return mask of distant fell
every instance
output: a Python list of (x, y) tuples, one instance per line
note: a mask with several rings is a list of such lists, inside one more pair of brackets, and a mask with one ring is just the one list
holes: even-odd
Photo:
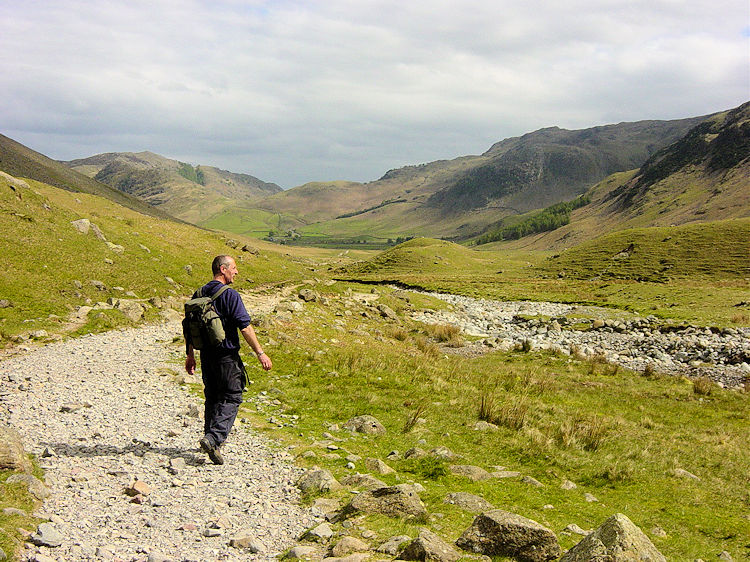
[(196, 165), (167, 158), (151, 152), (139, 152), (105, 153), (66, 162), (69, 167), (121, 191), (135, 196), (184, 220), (197, 223), (232, 206), (261, 198), (283, 190), (277, 184), (265, 182), (251, 175), (231, 172), (210, 166)]
[(10, 138), (0, 134), (0, 169), (13, 176), (30, 178), (69, 191), (87, 193), (104, 197), (118, 204), (139, 212), (156, 217), (174, 219), (168, 213), (154, 207), (134, 195), (120, 191), (70, 168), (63, 164), (33, 150)]

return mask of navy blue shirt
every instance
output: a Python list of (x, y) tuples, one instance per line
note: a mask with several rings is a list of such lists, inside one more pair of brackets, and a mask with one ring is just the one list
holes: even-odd
[[(214, 302), (214, 307), (221, 318), (225, 331), (226, 339), (216, 348), (200, 350), (202, 354), (221, 355), (233, 354), (239, 352), (240, 344), (238, 330), (244, 329), (251, 323), (251, 319), (238, 292), (230, 288), (222, 293)], [(224, 285), (219, 281), (213, 280), (194, 293), (193, 298), (199, 297), (201, 292), (203, 296), (212, 296)]]

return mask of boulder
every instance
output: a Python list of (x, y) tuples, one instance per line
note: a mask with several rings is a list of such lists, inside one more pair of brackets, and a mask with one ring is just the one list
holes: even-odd
[(118, 299), (115, 308), (119, 310), (132, 322), (138, 322), (143, 317), (144, 309), (140, 303), (133, 300), (123, 299)]
[(299, 298), (307, 302), (315, 302), (319, 299), (319, 295), (311, 289), (304, 288), (300, 290), (298, 294)]
[(666, 558), (659, 552), (647, 536), (623, 514), (616, 513), (605, 521), (601, 526), (584, 538), (561, 558), (559, 562), (580, 562), (589, 561), (626, 562), (631, 561), (666, 562)]
[(351, 536), (343, 536), (341, 540), (330, 549), (330, 555), (339, 558), (355, 552), (365, 552), (369, 550), (369, 545), (361, 540)]
[(352, 418), (344, 424), (344, 428), (352, 432), (356, 432), (368, 434), (382, 435), (386, 433), (386, 429), (382, 425), (375, 417), (368, 415), (363, 415)]
[(385, 475), (390, 474), (394, 474), (396, 471), (380, 459), (373, 458), (369, 458), (365, 460), (365, 467), (369, 470), (378, 474)]
[(480, 513), (493, 510), (495, 507), (485, 499), (479, 496), (465, 492), (456, 492), (454, 493), (450, 493), (444, 498), (444, 502), (446, 503), (455, 505), (471, 513)]
[(38, 527), (36, 532), (30, 538), (32, 543), (38, 546), (43, 546), (53, 548), (61, 546), (63, 541), (63, 538), (59, 531), (50, 523), (41, 523)]
[(321, 554), (318, 548), (311, 546), (303, 546), (299, 545), (301, 546), (296, 546), (289, 550), (284, 559), (289, 559), (319, 560), (321, 558)]
[(470, 527), (460, 536), (456, 543), (461, 548), (489, 556), (503, 556), (512, 557), (522, 562), (540, 562), (557, 559), (562, 553), (556, 537), (553, 532), (535, 521), (523, 517), (519, 515), (501, 510), (493, 510), (477, 516)]
[(340, 483), (335, 479), (329, 471), (315, 467), (303, 473), (297, 482), (297, 485), (303, 493), (325, 492), (337, 489), (341, 487)]
[(79, 219), (71, 222), (74, 228), (80, 233), (85, 235), (89, 232), (91, 225), (89, 219), (83, 218), (84, 219)]
[(341, 514), (343, 518), (362, 513), (380, 513), (391, 517), (412, 518), (419, 518), (427, 516), (427, 510), (412, 487), (405, 485), (380, 488), (363, 492), (352, 499), (350, 503), (345, 506)]
[(304, 539), (309, 540), (315, 542), (326, 542), (334, 536), (334, 532), (329, 523), (324, 522), (317, 526), (307, 531), (303, 536)]
[(229, 545), (236, 548), (245, 550), (251, 553), (259, 553), (265, 551), (265, 545), (258, 540), (255, 536), (252, 529), (242, 529), (232, 538), (230, 540)]
[(445, 542), (442, 538), (426, 529), (421, 529), (418, 537), (411, 542), (402, 551), (396, 559), (405, 560), (435, 561), (440, 562), (454, 562), (460, 558), (461, 554), (449, 544)]
[(471, 465), (451, 465), (449, 468), (452, 474), (466, 477), (473, 481), (480, 481), (490, 479), (491, 477), (490, 473), (480, 467)]
[(27, 486), (30, 493), (39, 500), (42, 500), (50, 496), (51, 492), (41, 480), (29, 474), (13, 474), (7, 478), (5, 482), (8, 484), (21, 483)]
[(8, 426), (0, 425), (0, 469), (16, 470), (30, 473), (32, 469), (32, 464), (24, 450), (20, 434), (14, 429)]
[(362, 488), (368, 490), (387, 487), (385, 483), (369, 474), (364, 474), (356, 473), (343, 479), (341, 483), (347, 486)]
[(391, 537), (385, 542), (376, 548), (376, 552), (387, 554), (391, 556), (396, 556), (399, 552), (401, 546), (408, 542), (412, 540), (410, 536), (406, 535), (400, 535)]
[(396, 313), (391, 308), (386, 305), (382, 304), (378, 304), (377, 309), (381, 316), (387, 320), (398, 321), (398, 317)]

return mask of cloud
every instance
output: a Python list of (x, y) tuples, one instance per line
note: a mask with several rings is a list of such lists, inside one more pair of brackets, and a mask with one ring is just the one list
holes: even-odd
[(169, 156), (246, 173), (289, 187), (311, 180), (344, 179), (368, 181), (397, 166), (481, 152), (500, 139), (554, 124), (573, 129), (626, 120), (680, 118), (726, 109), (746, 100), (749, 89), (747, 4), (732, 0), (687, 3), (665, 0), (541, 2), (439, 1), (423, 4), (382, 0), (274, 1), (105, 1), (101, 2), (0, 0), (0, 16), (6, 25), (0, 40), (0, 72), (7, 78), (0, 83), (2, 132), (51, 156), (67, 160), (105, 151), (150, 150)]

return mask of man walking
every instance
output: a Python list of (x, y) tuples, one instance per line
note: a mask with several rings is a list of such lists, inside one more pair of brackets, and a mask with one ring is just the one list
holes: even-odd
[[(214, 464), (224, 464), (220, 449), (231, 429), (242, 401), (242, 394), (246, 381), (244, 365), (239, 355), (240, 345), (238, 330), (257, 356), (264, 370), (271, 370), (272, 363), (261, 347), (251, 323), (250, 317), (239, 294), (231, 288), (227, 288), (214, 301), (215, 310), (221, 318), (226, 336), (225, 340), (217, 347), (204, 346), (201, 350), (202, 379), (204, 384), (205, 409), (204, 435), (200, 440), (201, 449), (208, 454)], [(238, 273), (235, 261), (230, 255), (218, 255), (212, 262), (213, 279), (193, 295), (211, 297), (225, 286), (231, 284)], [(196, 364), (190, 333), (186, 329), (185, 334), (187, 357), (185, 363), (185, 371), (191, 375), (195, 372)]]

